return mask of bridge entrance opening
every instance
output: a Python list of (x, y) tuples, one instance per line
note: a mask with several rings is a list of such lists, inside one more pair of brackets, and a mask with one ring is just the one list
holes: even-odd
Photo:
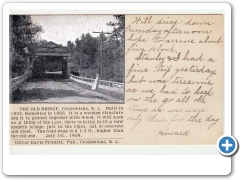
[(36, 79), (43, 78), (60, 79), (64, 79), (68, 78), (68, 65), (67, 61), (64, 57), (58, 56), (38, 56), (33, 62), (33, 78)]

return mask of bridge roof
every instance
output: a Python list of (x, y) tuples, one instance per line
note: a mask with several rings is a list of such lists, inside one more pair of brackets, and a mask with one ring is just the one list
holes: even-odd
[(62, 46), (55, 43), (51, 41), (39, 47), (36, 51), (36, 55), (45, 56), (71, 56), (70, 52), (67, 47)]

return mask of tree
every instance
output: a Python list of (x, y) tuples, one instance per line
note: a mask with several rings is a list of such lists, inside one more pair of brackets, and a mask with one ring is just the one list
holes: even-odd
[(124, 37), (125, 21), (125, 16), (123, 15), (112, 15), (116, 18), (117, 22), (111, 22), (107, 23), (108, 26), (112, 26), (113, 27), (113, 31), (111, 35), (111, 38), (115, 40), (120, 40), (121, 46), (125, 45), (124, 44)]
[(69, 50), (71, 53), (72, 54), (73, 54), (75, 45), (74, 44), (73, 42), (69, 41), (67, 41), (67, 46)]
[[(79, 38), (78, 37), (75, 41), (76, 46), (75, 46), (73, 54), (73, 61), (76, 62), (74, 63), (79, 65), (79, 74), (80, 76), (82, 65), (82, 55), (83, 57), (81, 50), (81, 43)], [(85, 34), (82, 34), (82, 38), (84, 35)]]
[(105, 69), (109, 69), (108, 70), (104, 72), (108, 72), (109, 73), (104, 76), (109, 79), (110, 78), (116, 81), (124, 82), (124, 38), (125, 20), (125, 16), (123, 15), (112, 15), (116, 18), (117, 22), (110, 22), (106, 24), (113, 27), (113, 31), (105, 45), (106, 50), (104, 52), (104, 57)]
[[(98, 50), (98, 43), (99, 43), (97, 39), (93, 37), (88, 33), (87, 34), (83, 34), (81, 35), (81, 39), (77, 38), (75, 41), (75, 45), (76, 44), (74, 49), (73, 56), (74, 62), (77, 64), (79, 64), (80, 70), (81, 72), (81, 69), (87, 69), (89, 68), (96, 62)], [(80, 71), (79, 74), (81, 73)]]
[(88, 67), (89, 65), (94, 63), (96, 61), (95, 57), (96, 59), (96, 54), (98, 51), (98, 43), (97, 39), (91, 36), (91, 34), (87, 33), (86, 35), (82, 37), (80, 41), (81, 45), (81, 49), (82, 53), (89, 56), (88, 62), (87, 60), (85, 63)]
[(38, 39), (38, 34), (43, 31), (41, 26), (36, 25), (32, 23), (31, 17), (28, 15), (10, 15), (10, 46), (10, 74), (12, 77), (19, 76), (25, 73), (26, 70), (31, 59), (35, 49), (34, 48), (37, 43)]

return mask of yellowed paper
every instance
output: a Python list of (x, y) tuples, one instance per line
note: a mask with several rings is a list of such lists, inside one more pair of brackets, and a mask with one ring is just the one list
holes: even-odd
[[(51, 103), (40, 103), (10, 104), (10, 145), (174, 145), (215, 144), (217, 140), (223, 133), (223, 68), (224, 61), (223, 56), (223, 23), (223, 15), (125, 15), (125, 68), (124, 101), (117, 101), (117, 93), (122, 93), (118, 90), (109, 98), (99, 92), (91, 92), (90, 94), (113, 102), (110, 103), (92, 102), (77, 103), (69, 102), (55, 104)], [(72, 96), (72, 101), (79, 97)], [(73, 83), (81, 83), (82, 79), (77, 82)]]
[(223, 15), (141, 15), (139, 16), (133, 15), (126, 18), (126, 84), (127, 120), (129, 132), (134, 132), (134, 137), (145, 144), (214, 144), (218, 138), (222, 133), (222, 125), (223, 65)]

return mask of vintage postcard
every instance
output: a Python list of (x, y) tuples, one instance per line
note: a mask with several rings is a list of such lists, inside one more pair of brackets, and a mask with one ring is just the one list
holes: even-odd
[[(90, 155), (89, 157), (81, 156), (82, 165), (76, 164), (74, 157), (70, 157), (61, 164), (51, 156), (49, 164), (43, 167), (45, 173), (52, 166), (56, 171), (46, 174), (55, 174), (59, 172), (67, 174), (64, 167), (71, 164), (72, 172), (83, 174), (91, 174), (90, 169), (95, 168), (94, 174), (119, 174), (118, 169), (122, 169), (125, 174), (158, 174), (159, 168), (165, 169), (162, 174), (168, 174), (173, 167), (175, 174), (188, 174), (187, 170), (190, 164), (195, 163), (197, 168), (191, 170), (191, 174), (226, 174), (229, 170), (230, 161), (221, 156), (211, 156), (219, 154), (215, 145), (218, 139), (223, 135), (231, 132), (230, 122), (231, 110), (231, 79), (230, 75), (231, 63), (229, 46), (231, 39), (229, 7), (221, 4), (217, 7), (213, 4), (208, 6), (213, 8), (205, 10), (203, 5), (189, 5), (176, 9), (171, 4), (164, 4), (160, 8), (159, 4), (122, 4), (105, 6), (100, 4), (93, 6), (87, 3), (81, 6), (72, 4), (49, 5), (52, 9), (45, 9), (41, 4), (24, 6), (7, 5), (4, 9), (4, 21), (5, 25), (4, 34), (4, 83), (8, 89), (4, 91), (4, 132), (8, 155), (37, 155), (41, 154), (60, 155)], [(44, 159), (38, 157), (19, 161), (8, 156), (9, 164), (17, 169), (21, 166), (26, 168), (34, 160), (40, 164)], [(92, 155), (141, 155), (152, 154), (152, 157), (137, 159), (137, 157), (114, 157), (115, 161), (131, 162), (120, 165), (105, 157), (93, 157)], [(152, 167), (145, 170), (141, 165), (140, 160)], [(208, 172), (216, 165), (223, 163), (227, 164)], [(101, 167), (115, 167), (109, 173)], [(171, 167), (167, 167), (171, 161), (177, 162)], [(172, 155), (186, 155), (186, 157), (173, 157)], [(156, 155), (170, 155), (161, 158)], [(24, 174), (25, 170), (21, 168), (20, 174)], [(31, 172), (37, 174), (39, 168)], [(215, 160), (208, 161), (210, 156)], [(200, 162), (204, 163), (204, 167), (200, 166)], [(160, 164), (152, 165), (153, 161)]]
[(223, 132), (223, 66), (224, 62), (223, 53), (223, 27), (224, 23), (222, 14), (200, 15), (192, 14), (170, 15), (152, 14), (112, 15), (13, 15), (9, 15), (10, 53), (9, 65), (10, 71), (10, 145), (102, 145), (118, 145), (209, 144), (214, 144)]

